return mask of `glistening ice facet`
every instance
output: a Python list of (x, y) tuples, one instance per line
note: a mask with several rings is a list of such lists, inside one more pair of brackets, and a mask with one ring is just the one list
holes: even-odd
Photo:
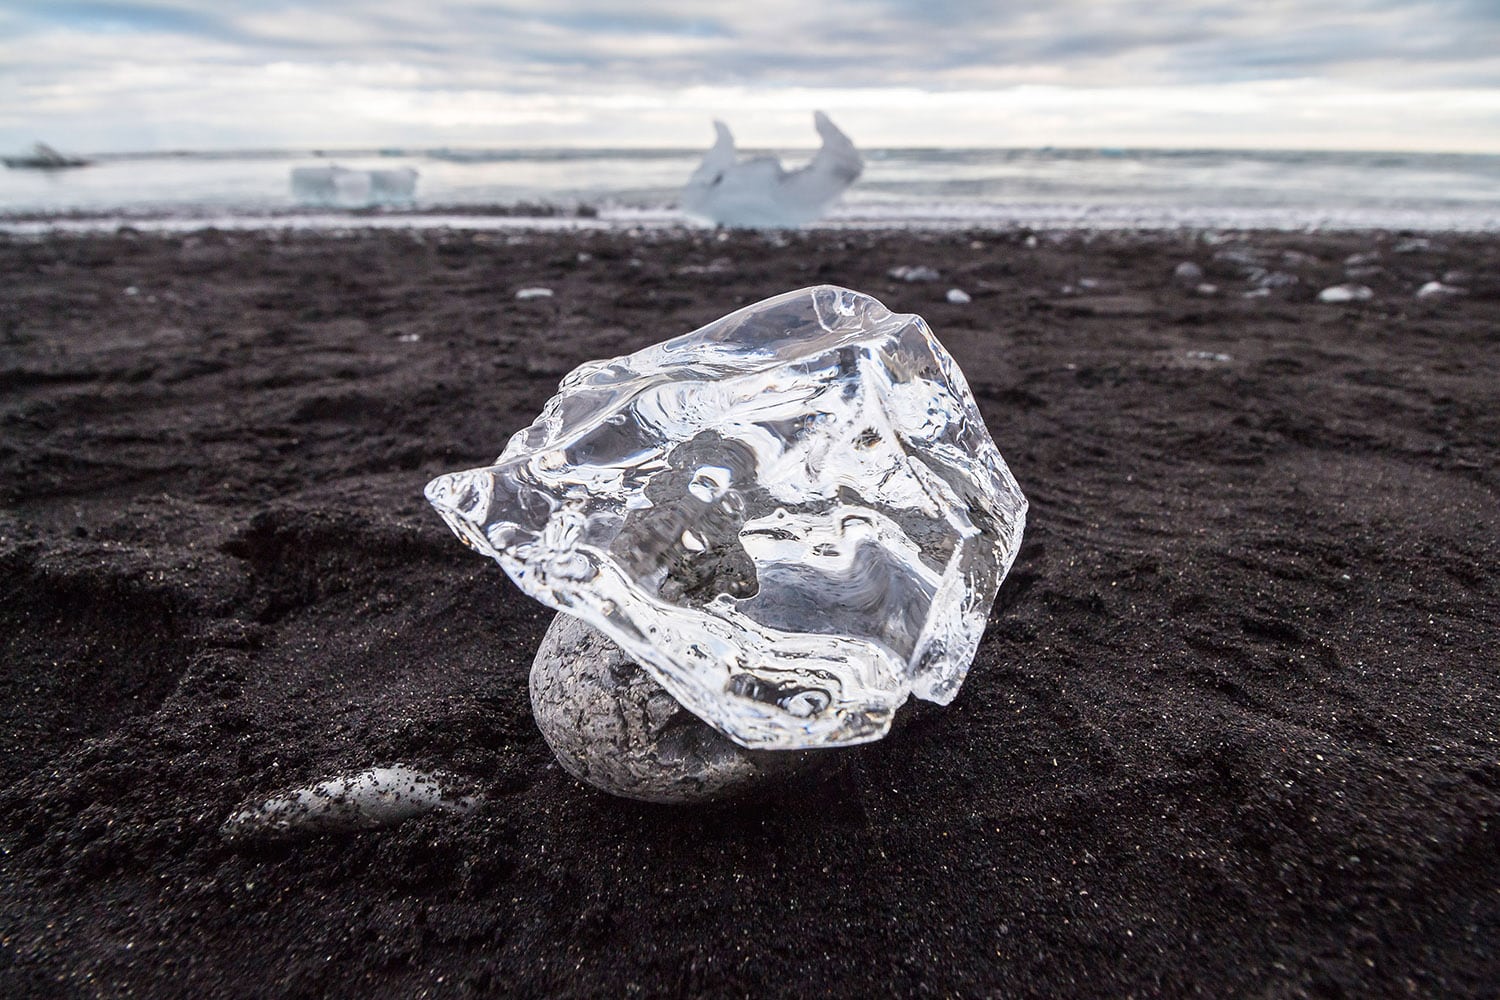
[(799, 749), (860, 743), (880, 738), (909, 694), (946, 705), (956, 695), (974, 655), (996, 594), (1019, 549), (1027, 504), (979, 414), (959, 367), (918, 316), (892, 313), (869, 295), (821, 285), (768, 298), (688, 334), (619, 358), (586, 364), (569, 374), (534, 424), (516, 434), (493, 465), (437, 477), (425, 495), (464, 542), (495, 559), (528, 594), (605, 632), (646, 668), (683, 706), (744, 747)]

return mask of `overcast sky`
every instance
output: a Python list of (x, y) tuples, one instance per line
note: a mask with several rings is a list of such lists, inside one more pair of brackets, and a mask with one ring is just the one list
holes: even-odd
[(808, 113), (822, 107), (863, 146), (1151, 146), (1412, 149), (1500, 152), (1500, 0), (1212, 0), (1196, 4), (1127, 0), (834, 0), (763, 0), (712, 4), (677, 1), (502, 3), (461, 0), (324, 2), (138, 0), (0, 0), (0, 147), (9, 150), (40, 139), (77, 151), (370, 146), (701, 146), (711, 139), (710, 118), (727, 118), (744, 146), (814, 146)]

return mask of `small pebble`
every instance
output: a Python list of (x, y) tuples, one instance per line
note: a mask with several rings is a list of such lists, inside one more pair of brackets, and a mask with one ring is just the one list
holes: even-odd
[(561, 766), (578, 779), (614, 795), (660, 803), (689, 803), (740, 796), (784, 777), (818, 759), (831, 760), (830, 752), (751, 751), (740, 747), (682, 707), (656, 680), (608, 637), (571, 615), (556, 615), (535, 656), (529, 681), (534, 719)]
[(1366, 286), (1355, 284), (1341, 284), (1326, 288), (1319, 292), (1317, 298), (1319, 302), (1332, 304), (1354, 302), (1361, 302), (1373, 299), (1374, 295), (1373, 291)]
[(1173, 280), (1179, 284), (1188, 285), (1197, 285), (1202, 282), (1204, 275), (1202, 268), (1194, 262), (1184, 261), (1177, 265), (1173, 273)]
[(1464, 289), (1438, 281), (1429, 281), (1420, 287), (1416, 293), (1416, 298), (1420, 299), (1439, 298), (1446, 298), (1466, 294)]
[(1262, 268), (1251, 268), (1247, 275), (1248, 280), (1252, 287), (1272, 289), (1288, 287), (1297, 284), (1299, 280), (1296, 276), (1282, 271), (1269, 270)]
[(1448, 251), (1447, 245), (1422, 237), (1415, 237), (1399, 241), (1392, 248), (1392, 253), (1403, 254), (1424, 253), (1429, 252), (1440, 253)]
[(910, 283), (916, 283), (931, 282), (939, 280), (940, 274), (936, 269), (926, 266), (916, 266), (902, 265), (891, 269), (887, 273), (890, 278)]

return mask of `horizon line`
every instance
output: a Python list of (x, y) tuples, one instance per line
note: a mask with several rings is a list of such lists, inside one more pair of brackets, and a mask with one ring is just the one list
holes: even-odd
[[(337, 156), (397, 156), (430, 155), (443, 152), (469, 152), (493, 154), (517, 153), (618, 152), (672, 154), (706, 152), (707, 146), (651, 145), (517, 144), (502, 146), (468, 145), (400, 145), (321, 147), (317, 146), (271, 146), (180, 148), (149, 150), (73, 150), (75, 156), (112, 159), (136, 158), (143, 159), (199, 155), (242, 156), (305, 155), (326, 159)], [(1264, 145), (1177, 145), (1100, 143), (1094, 144), (992, 145), (968, 144), (942, 145), (875, 145), (858, 147), (861, 153), (882, 152), (1056, 152), (1083, 153), (1230, 153), (1339, 154), (1500, 157), (1500, 144), (1493, 148), (1466, 148), (1323, 147)], [(818, 146), (740, 146), (741, 153), (816, 153)]]

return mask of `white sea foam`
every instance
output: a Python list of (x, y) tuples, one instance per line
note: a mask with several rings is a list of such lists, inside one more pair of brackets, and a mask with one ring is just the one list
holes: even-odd
[[(1104, 209), (1062, 205), (1001, 205), (985, 206), (931, 204), (876, 211), (853, 208), (833, 212), (814, 228), (841, 230), (909, 229), (935, 231), (998, 229), (1113, 231), (1217, 230), (1348, 231), (1383, 229), (1464, 232), (1500, 232), (1500, 206), (1490, 211), (1448, 211), (1333, 209), (1319, 211), (1257, 210), (1198, 207), (1168, 209), (1152, 206), (1114, 206)], [(460, 212), (412, 212), (366, 215), (319, 212), (300, 213), (95, 215), (83, 217), (0, 219), (0, 232), (16, 236), (106, 233), (126, 227), (145, 232), (188, 233), (211, 229), (238, 231), (290, 229), (334, 234), (389, 229), (559, 232), (593, 230), (673, 230), (693, 228), (694, 221), (671, 209), (611, 208), (590, 217), (464, 214)]]

